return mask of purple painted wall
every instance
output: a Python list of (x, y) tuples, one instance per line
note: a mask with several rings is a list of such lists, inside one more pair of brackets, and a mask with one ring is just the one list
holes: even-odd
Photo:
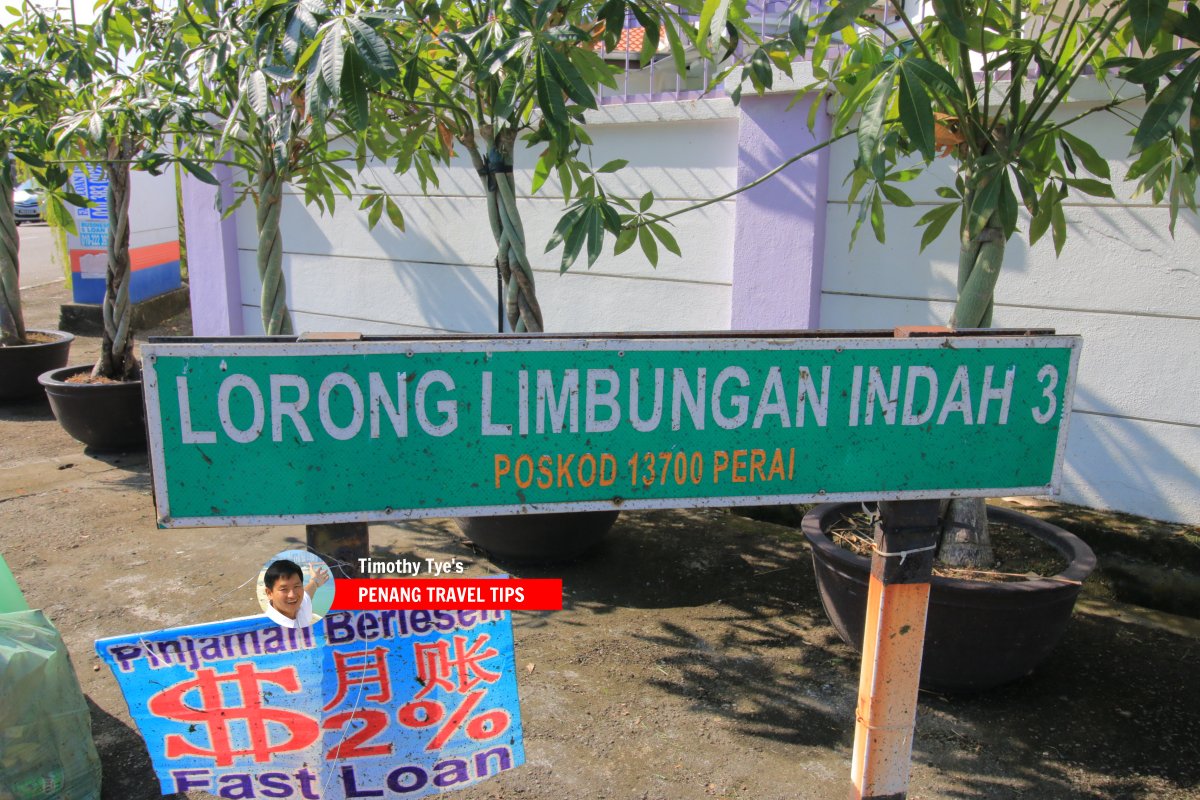
[[(735, 202), (735, 227), (731, 326), (735, 330), (807, 329), (817, 328), (824, 253), (829, 159), (827, 147), (801, 160), (759, 186), (738, 195)], [(744, 96), (740, 104), (737, 185), (749, 183), (798, 153), (828, 138), (830, 118), (821, 110), (816, 113), (816, 130), (809, 132), (806, 118), (813, 99), (800, 102), (789, 110), (790, 93), (763, 97)]]
[(216, 200), (220, 191), (223, 208), (233, 203), (232, 172), (227, 166), (215, 166), (211, 173), (222, 183), (219, 188), (204, 183), (189, 175), (184, 175), (182, 186), (193, 331), (196, 336), (216, 336), (239, 335), (243, 333), (238, 266), (237, 233), (233, 216), (222, 219)]

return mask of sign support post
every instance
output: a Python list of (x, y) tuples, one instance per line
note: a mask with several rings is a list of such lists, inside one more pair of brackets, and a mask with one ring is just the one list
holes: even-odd
[(940, 500), (880, 501), (869, 585), (851, 774), (852, 780), (851, 800), (903, 800), (907, 792), (932, 566), (937, 545)]

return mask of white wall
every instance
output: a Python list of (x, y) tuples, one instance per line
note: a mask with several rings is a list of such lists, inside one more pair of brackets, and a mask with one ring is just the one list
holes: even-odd
[[(1060, 259), (1056, 260), (1049, 234), (1031, 250), (1026, 239), (1011, 240), (996, 290), (995, 327), (1047, 327), (1084, 337), (1064, 477), (1063, 500), (1183, 522), (1200, 520), (1200, 375), (1200, 222), (1183, 210), (1173, 240), (1168, 231), (1169, 212), (1146, 197), (1132, 198), (1134, 186), (1118, 180), (1116, 202), (1073, 194), (1066, 210), (1068, 237)], [(908, 193), (919, 203), (913, 209), (887, 207), (888, 244), (876, 243), (868, 223), (860, 230), (854, 251), (847, 250), (855, 212), (846, 205), (847, 190), (842, 181), (856, 145), (850, 140), (838, 146), (833, 158), (821, 317), (823, 328), (884, 328), (904, 324), (946, 324), (953, 306), (957, 265), (956, 217), (938, 240), (918, 256), (921, 232), (912, 226), (936, 202), (936, 180), (923, 180)], [(1124, 177), (1128, 147), (1125, 125), (1098, 114), (1073, 129), (1109, 158), (1114, 178)], [(950, 163), (940, 163), (931, 177), (949, 179)], [(1063, 110), (1068, 116), (1079, 112), (1076, 107)]]
[[(295, 327), (302, 331), (354, 330), (371, 333), (486, 332), (496, 330), (495, 249), (480, 181), (465, 156), (442, 173), (440, 185), (425, 197), (413, 175), (397, 176), (378, 163), (364, 182), (378, 183), (397, 196), (407, 222), (403, 235), (384, 221), (370, 232), (355, 200), (340, 199), (334, 215), (322, 217), (293, 193), (285, 197), (282, 223), (285, 280)], [(542, 254), (564, 206), (557, 182), (549, 181), (535, 197), (528, 194), (537, 152), (520, 152), (514, 175), (547, 331), (613, 331), (729, 328), (733, 202), (726, 201), (682, 217), (673, 233), (689, 246), (681, 259), (661, 250), (658, 268), (650, 268), (637, 247), (614, 259), (610, 247), (589, 271), (585, 257), (565, 274), (559, 275), (560, 251)], [(664, 212), (733, 189), (736, 172), (736, 116), (727, 100), (607, 107), (589, 116), (595, 166), (619, 157), (631, 160), (628, 169), (606, 177), (605, 189), (634, 201), (653, 188)], [(255, 265), (255, 221), (251, 203), (236, 212), (245, 332), (260, 332), (260, 285)]]
[[(1200, 223), (1183, 212), (1174, 241), (1167, 232), (1168, 211), (1118, 183), (1119, 203), (1073, 196), (1067, 208), (1069, 238), (1061, 259), (1056, 259), (1048, 236), (1031, 251), (1020, 238), (1010, 243), (997, 293), (996, 326), (1045, 327), (1083, 335), (1084, 344), (1066, 462), (1063, 497), (1074, 502), (1184, 522), (1200, 521), (1200, 404), (1193, 398), (1200, 386), (1200, 277)], [(308, 212), (296, 196), (286, 197), (283, 223), (288, 300), (298, 331), (356, 330), (370, 333), (489, 332), (496, 323), (493, 244), (477, 176), (465, 163), (446, 171), (440, 189), (425, 198), (413, 180), (377, 167), (376, 179), (401, 195), (409, 231), (400, 235), (384, 224), (369, 233), (356, 201), (342, 201), (331, 218)], [(679, 218), (675, 234), (685, 247), (682, 259), (663, 253), (658, 269), (650, 269), (635, 248), (618, 259), (606, 253), (590, 271), (581, 263), (559, 276), (557, 253), (540, 254), (563, 207), (550, 183), (536, 197), (520, 197), (548, 331), (619, 331), (728, 329), (730, 321), (734, 202), (723, 202)], [(833, 152), (820, 325), (826, 329), (887, 328), (903, 324), (945, 324), (955, 295), (957, 248), (952, 226), (922, 255), (913, 222), (939, 200), (931, 178), (910, 189), (916, 208), (889, 208), (887, 246), (876, 243), (867, 224), (854, 251), (847, 250), (852, 223), (842, 180), (855, 148), (849, 139)], [(738, 159), (736, 111), (724, 100), (606, 107), (591, 116), (596, 165), (620, 156), (632, 164), (608, 185), (631, 200), (653, 187), (667, 210), (733, 189)], [(249, 203), (237, 212), (242, 308), (247, 334), (260, 331), (253, 212)], [(1128, 140), (1121, 125), (1109, 117), (1096, 117), (1077, 130), (1112, 160), (1114, 175), (1124, 175)], [(534, 154), (524, 153), (517, 163), (516, 185), (528, 189)], [(932, 177), (950, 180), (950, 163), (938, 162)]]
[(130, 247), (137, 247), (177, 240), (179, 236), (175, 173), (173, 168), (168, 167), (162, 174), (157, 176), (141, 171), (130, 171), (131, 180)]

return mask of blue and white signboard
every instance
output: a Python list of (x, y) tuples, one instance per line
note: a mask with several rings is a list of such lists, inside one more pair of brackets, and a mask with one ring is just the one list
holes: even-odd
[(416, 798), (473, 784), (524, 763), (511, 623), (508, 611), (379, 610), (375, 611), (333, 611), (309, 628), (283, 628), (260, 616), (98, 640), (95, 647), (115, 675), (151, 755), (164, 794), (201, 790), (226, 798), (303, 798), (307, 800), (341, 800), (351, 798)]

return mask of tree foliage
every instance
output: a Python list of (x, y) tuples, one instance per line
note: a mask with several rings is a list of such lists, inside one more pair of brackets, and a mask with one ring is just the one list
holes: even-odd
[(84, 44), (62, 20), (27, 4), (18, 18), (0, 29), (0, 346), (25, 343), (25, 333), (19, 294), (19, 246), (13, 209), (13, 193), (16, 163), (48, 190), (46, 196), (46, 214), (52, 218), (67, 219), (62, 207), (64, 193), (61, 189), (68, 170), (48, 157), (53, 146), (49, 131), (72, 98), (72, 86), (88, 79), (91, 73)]
[(71, 88), (71, 102), (52, 130), (56, 155), (62, 164), (92, 164), (104, 167), (109, 185), (107, 211), (109, 223), (105, 291), (102, 309), (104, 329), (101, 353), (92, 376), (118, 380), (135, 379), (141, 372), (134, 356), (130, 288), (129, 228), (130, 172), (135, 166), (158, 174), (171, 158), (166, 152), (173, 131), (187, 127), (195, 117), (195, 107), (186, 89), (181, 59), (182, 50), (174, 33), (173, 14), (150, 0), (110, 0), (97, 8), (96, 21), (84, 29), (71, 26), (72, 36), (82, 44), (80, 61), (87, 74), (71, 75), (72, 62), (65, 63), (59, 79)]

